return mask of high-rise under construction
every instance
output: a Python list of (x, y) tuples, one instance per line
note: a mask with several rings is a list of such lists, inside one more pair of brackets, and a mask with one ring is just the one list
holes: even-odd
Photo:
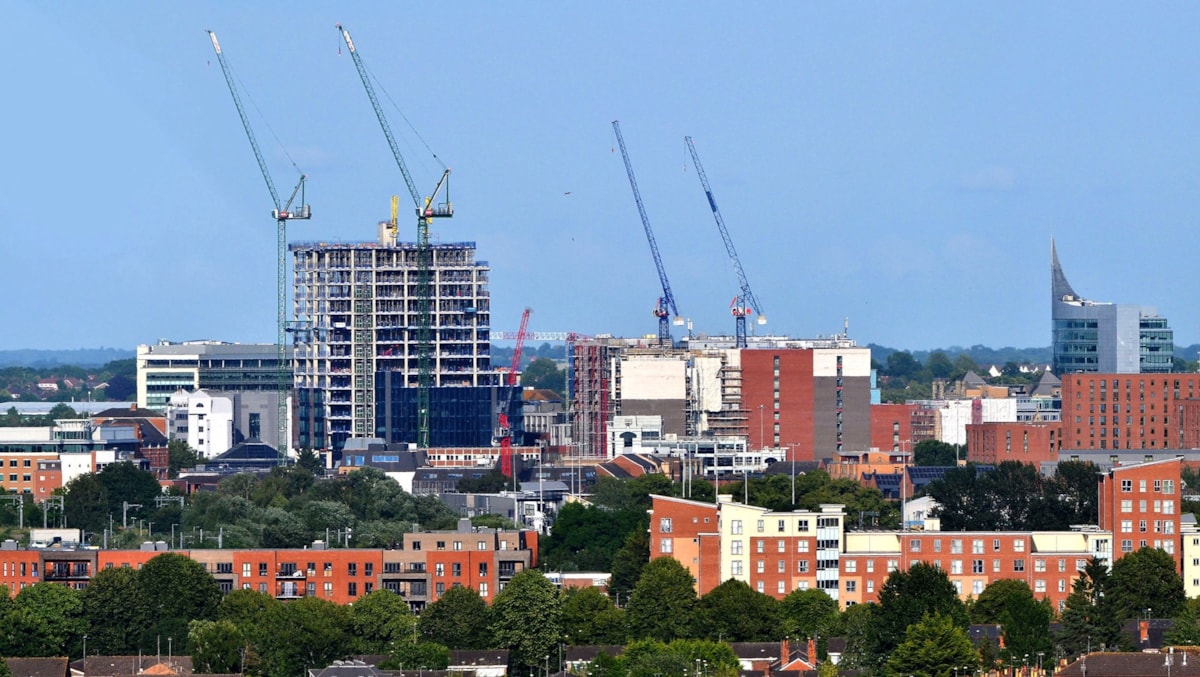
[[(397, 241), (388, 224), (380, 224), (377, 242), (332, 243), (295, 243), (290, 246), (294, 259), (295, 381), (298, 403), (299, 446), (340, 451), (347, 437), (376, 437), (391, 442), (416, 442), (420, 358), (418, 331), (420, 302), (418, 246)], [(490, 363), (490, 302), (487, 261), (476, 261), (474, 242), (433, 244), (431, 265), (430, 446), (485, 446), (491, 442), (495, 414), (503, 399), (500, 373)]]

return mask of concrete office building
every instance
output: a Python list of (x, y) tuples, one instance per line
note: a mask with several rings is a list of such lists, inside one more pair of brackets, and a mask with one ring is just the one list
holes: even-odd
[(1053, 372), (1061, 377), (1072, 372), (1093, 372), (1114, 374), (1139, 373), (1165, 373), (1171, 370), (1173, 362), (1173, 333), (1164, 317), (1159, 317), (1154, 307), (1097, 302), (1078, 296), (1063, 273), (1053, 240), (1051, 244), (1052, 332)]
[[(139, 408), (165, 412), (171, 396), (181, 389), (188, 390), (202, 389), (224, 391), (277, 392), (279, 373), (277, 346), (273, 344), (243, 344), (209, 340), (174, 342), (162, 340), (152, 345), (139, 345), (137, 349), (137, 403)], [(284, 365), (286, 381), (291, 384), (290, 347), (287, 358), (290, 362)]]
[[(380, 224), (377, 242), (329, 243), (299, 243), (290, 245), (294, 258), (294, 315), (298, 331), (295, 361), (299, 411), (299, 445), (339, 451), (350, 437), (376, 437), (391, 442), (415, 442), (417, 387), (419, 383), (418, 324), (418, 248), (414, 243), (398, 243), (386, 224)], [(474, 242), (434, 244), (432, 248), (432, 372), (430, 446), (490, 444), (495, 410), (501, 395), (501, 374), (490, 364), (490, 298), (487, 261), (476, 261)], [(489, 392), (466, 394), (465, 389), (483, 389)], [(466, 419), (471, 430), (462, 429)]]

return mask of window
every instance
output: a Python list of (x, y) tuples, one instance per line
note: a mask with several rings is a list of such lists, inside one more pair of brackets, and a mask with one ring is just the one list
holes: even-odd
[(462, 567), (461, 563), (452, 563), (451, 567), (452, 577), (461, 577)]
[(1025, 559), (1016, 559), (1014, 561), (1013, 568), (1014, 572), (1025, 572)]
[(1169, 480), (1163, 480), (1163, 494), (1174, 494), (1175, 490), (1175, 484), (1174, 480), (1167, 479)]
[(364, 564), (364, 575), (368, 577), (373, 576), (373, 562), (368, 562)]
[(857, 588), (857, 584), (856, 581), (850, 580), (845, 583), (846, 592), (856, 592)]
[[(977, 595), (982, 594), (984, 587), (984, 582), (980, 580), (975, 580), (972, 584), (972, 594)], [(958, 591), (961, 595), (961, 584), (958, 584)]]
[(855, 573), (857, 568), (857, 564), (856, 560), (846, 560), (845, 563), (845, 571), (848, 573)]
[(477, 541), (477, 550), (482, 551), (487, 550), (487, 545), (486, 541)]
[(242, 564), (242, 577), (247, 578), (251, 576), (251, 565), (248, 561)]
[(1147, 520), (1139, 520), (1139, 531), (1143, 533), (1147, 532)]
[(1145, 493), (1147, 490), (1147, 482), (1144, 478), (1139, 481), (1139, 493)]
[(1121, 492), (1126, 493), (1132, 492), (1132, 480), (1128, 479), (1122, 479), (1121, 482)]
[(758, 533), (763, 533), (765, 529), (765, 525), (764, 520), (757, 520), (756, 527)]
[(479, 593), (480, 597), (487, 597), (488, 593), (488, 583), (482, 581), (479, 585)]
[(347, 571), (349, 576), (357, 576), (357, 563), (352, 562), (347, 564)]
[(1121, 520), (1120, 525), (1120, 531), (1123, 533), (1132, 533), (1133, 529), (1132, 524), (1133, 524), (1132, 520)]
[(866, 585), (866, 591), (869, 595), (874, 593), (874, 581), (867, 580)]
[(786, 565), (786, 561), (781, 559), (782, 560), (777, 560), (777, 573), (783, 574), (787, 572)]
[(445, 583), (441, 582), (437, 582), (435, 586), (435, 591), (437, 598), (443, 595), (445, 591)]
[(802, 532), (807, 532), (809, 529), (809, 520), (805, 519), (802, 519), (797, 521), (797, 529)]
[(980, 559), (975, 559), (977, 560), (973, 560), (972, 573), (976, 574), (980, 574), (984, 573), (984, 561)]
[(1059, 579), (1057, 584), (1058, 592), (1061, 593), (1066, 592), (1066, 581), (1062, 579)]
[(742, 561), (738, 560), (734, 560), (731, 564), (731, 576), (740, 576), (743, 574), (743, 570)]
[(1046, 590), (1046, 585), (1045, 580), (1041, 579), (1036, 579), (1034, 588), (1035, 592), (1044, 593)]
[(264, 577), (268, 575), (268, 564), (265, 562), (259, 562), (259, 569), (258, 574), (260, 577)]
[(1034, 572), (1046, 572), (1046, 563), (1044, 559), (1034, 559)]
[(1066, 571), (1066, 559), (1058, 559), (1058, 570), (1060, 573)]
[(866, 571), (869, 573), (873, 573), (875, 568), (874, 565), (874, 560), (868, 559), (866, 562)]
[(950, 574), (955, 575), (961, 575), (963, 571), (962, 560), (956, 559), (951, 560)]
[(972, 554), (982, 554), (984, 550), (983, 549), (983, 539), (974, 539), (972, 543)]
[(898, 564), (899, 566), (898, 560), (888, 560), (887, 565), (887, 571), (889, 574), (898, 570)]
[(662, 539), (660, 543), (660, 553), (665, 554), (671, 554), (673, 551), (673, 541), (670, 539)]
[(743, 533), (743, 526), (741, 520), (731, 520), (731, 533), (735, 535), (739, 535)]
[(1122, 500), (1120, 505), (1122, 513), (1132, 513), (1132, 500)]
[(660, 518), (660, 533), (672, 533), (672, 518)]
[(739, 555), (743, 554), (743, 541), (739, 540), (733, 540), (731, 543), (731, 554), (735, 555)]
[(918, 539), (910, 539), (910, 552), (921, 552), (921, 541)]
[(933, 548), (934, 552), (942, 552), (942, 539), (933, 539)]
[(1132, 540), (1126, 539), (1121, 540), (1121, 551), (1124, 553), (1129, 553), (1133, 551)]
[(993, 539), (993, 551), (995, 552), (999, 552), (1001, 548), (1001, 543), (1000, 539)]
[(763, 580), (758, 580), (756, 588), (759, 593), (764, 593), (765, 591), (765, 586)]
[(756, 563), (756, 572), (760, 574), (764, 573), (765, 565), (765, 561), (760, 559)]
[(1013, 541), (1013, 548), (1014, 552), (1024, 552), (1025, 548), (1025, 540), (1018, 538)]
[(333, 593), (333, 582), (325, 582), (323, 587), (324, 593), (326, 597), (332, 597)]
[(777, 541), (777, 552), (782, 553), (786, 552), (786, 541), (781, 539)]
[(462, 541), (454, 541), (452, 545), (454, 551), (461, 551), (462, 549)]
[(755, 543), (756, 547), (756, 553), (764, 553), (764, 543), (761, 539), (757, 539)]
[(323, 565), (323, 573), (325, 577), (332, 577), (333, 567), (332, 562), (324, 562)]
[(951, 554), (962, 554), (963, 550), (963, 543), (962, 539), (951, 539)]
[(357, 582), (349, 582), (347, 592), (348, 592), (348, 596), (353, 597), (357, 596)]
[(998, 573), (1001, 571), (1001, 559), (993, 559), (992, 570), (993, 572)]
[(808, 573), (809, 569), (809, 564), (807, 560), (801, 560), (797, 562), (797, 573)]
[(784, 533), (786, 530), (786, 521), (780, 518), (777, 522), (777, 531), (780, 533)]
[(435, 576), (441, 577), (445, 575), (445, 567), (444, 563), (435, 563)]
[(801, 539), (797, 544), (797, 552), (802, 553), (808, 553), (810, 546), (809, 541), (805, 539)]

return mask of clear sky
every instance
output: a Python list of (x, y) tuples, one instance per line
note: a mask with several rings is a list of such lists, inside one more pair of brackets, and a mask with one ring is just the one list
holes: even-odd
[(1200, 339), (1200, 314), (1191, 288), (1200, 200), (1200, 59), (1197, 3), (664, 2), (8, 3), (0, 180), (0, 263), (6, 291), (0, 304), (0, 348), (131, 347), (161, 338), (272, 341), (275, 333), (274, 234), (271, 205), (205, 31), (214, 29), (237, 76), (279, 190), (286, 194), (297, 179), (288, 155), (308, 174), (313, 220), (292, 224), (290, 240), (370, 240), (393, 195), (406, 193), (335, 23), (349, 29), (367, 65), (398, 106), (387, 110), (419, 187), (431, 188), (440, 171), (400, 113), (451, 168), (456, 217), (435, 226), (439, 241), (474, 241), (491, 267), (492, 325), (514, 330), (525, 305), (534, 308), (531, 330), (637, 335), (654, 331), (658, 281), (610, 124), (619, 118), (679, 308), (699, 333), (729, 333), (736, 280), (682, 140), (691, 134), (771, 332), (804, 337), (838, 332), (848, 316), (852, 339), (911, 349), (956, 345), (1049, 346), (1049, 242), (1054, 236), (1065, 272), (1078, 293), (1093, 299), (1157, 306), (1184, 345)]

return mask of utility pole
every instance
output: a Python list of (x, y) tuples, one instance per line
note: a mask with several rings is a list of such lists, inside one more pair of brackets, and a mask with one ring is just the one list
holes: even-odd
[(127, 529), (128, 526), (127, 521), (127, 513), (130, 508), (139, 508), (144, 507), (140, 504), (132, 504), (127, 502), (123, 502), (122, 506), (123, 510), (123, 514), (122, 523), (123, 529)]

